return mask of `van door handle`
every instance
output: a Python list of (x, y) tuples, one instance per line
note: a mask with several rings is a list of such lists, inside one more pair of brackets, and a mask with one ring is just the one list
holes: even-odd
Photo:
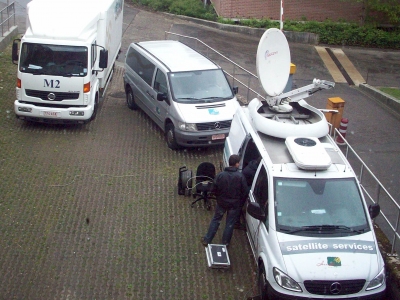
[(148, 91), (145, 92), (154, 100), (154, 96)]

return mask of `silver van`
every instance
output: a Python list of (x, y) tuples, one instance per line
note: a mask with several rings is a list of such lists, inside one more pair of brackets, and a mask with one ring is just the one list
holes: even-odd
[(124, 85), (126, 96), (127, 106), (133, 110), (140, 108), (164, 131), (167, 144), (169, 148), (176, 150), (182, 147), (202, 147), (223, 144), (228, 134), (233, 116), (239, 105), (235, 95), (238, 89), (231, 87), (222, 69), (213, 62), (193, 49), (178, 41), (166, 40), (130, 43), (126, 56), (125, 66)]

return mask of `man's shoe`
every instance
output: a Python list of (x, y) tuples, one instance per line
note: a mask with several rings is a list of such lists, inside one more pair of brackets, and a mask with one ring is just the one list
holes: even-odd
[(237, 223), (239, 224), (235, 224), (234, 227), (236, 229), (246, 231), (246, 226), (247, 225), (243, 224)]
[(209, 246), (208, 245), (208, 242), (206, 241), (204, 237), (202, 237), (201, 240), (202, 245), (205, 247)]

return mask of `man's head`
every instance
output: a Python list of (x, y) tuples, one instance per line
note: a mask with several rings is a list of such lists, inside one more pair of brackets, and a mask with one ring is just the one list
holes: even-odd
[(232, 167), (238, 167), (238, 165), (240, 162), (240, 156), (235, 154), (234, 154), (229, 157), (229, 166)]

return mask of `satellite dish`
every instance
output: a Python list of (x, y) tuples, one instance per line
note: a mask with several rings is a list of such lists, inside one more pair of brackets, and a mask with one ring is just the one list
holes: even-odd
[(291, 62), (289, 45), (283, 32), (275, 28), (271, 28), (266, 31), (261, 38), (258, 46), (256, 60), (257, 74), (264, 90), (268, 96), (274, 97), (282, 93), (287, 84), (290, 72), (290, 64)]

